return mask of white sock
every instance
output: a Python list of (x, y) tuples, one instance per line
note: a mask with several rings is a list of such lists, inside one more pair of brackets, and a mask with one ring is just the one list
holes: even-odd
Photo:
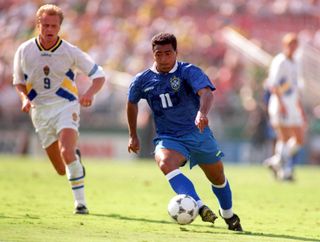
[(276, 165), (280, 165), (281, 161), (282, 163), (285, 158), (286, 148), (286, 147), (285, 143), (281, 140), (279, 140), (276, 142), (275, 149), (275, 157), (277, 157), (277, 159), (276, 159), (278, 163), (279, 164), (273, 164)]
[(200, 208), (204, 205), (202, 201), (203, 200), (200, 200), (196, 201), (196, 202), (198, 206), (198, 208)]
[(75, 202), (75, 207), (79, 204), (85, 205), (86, 206), (84, 191), (84, 176), (82, 164), (80, 163), (79, 158), (66, 166), (66, 170), (67, 176), (71, 186)]
[(220, 212), (222, 217), (226, 219), (230, 218), (234, 215), (233, 214), (232, 208), (225, 210), (221, 208), (220, 207)]

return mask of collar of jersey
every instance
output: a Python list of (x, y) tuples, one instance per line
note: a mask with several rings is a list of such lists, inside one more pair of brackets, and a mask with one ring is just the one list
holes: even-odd
[(39, 38), (39, 36), (36, 38), (35, 39), (36, 44), (40, 51), (46, 51), (53, 52), (61, 45), (62, 41), (62, 40), (58, 35), (58, 38), (56, 42), (51, 48), (47, 49), (44, 48), (41, 44)]
[[(156, 67), (156, 63), (155, 61), (150, 69), (152, 71), (158, 74), (161, 74), (157, 71)], [(174, 66), (169, 72), (170, 73), (172, 73), (176, 71), (178, 67), (178, 63), (177, 60)]]

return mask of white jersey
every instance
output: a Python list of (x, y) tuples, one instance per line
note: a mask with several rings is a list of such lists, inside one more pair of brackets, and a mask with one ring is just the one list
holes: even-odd
[(280, 92), (281, 98), (286, 108), (288, 114), (286, 118), (281, 117), (279, 100), (274, 93), (272, 93), (269, 102), (268, 109), (270, 117), (271, 123), (275, 124), (294, 125), (300, 125), (302, 122), (302, 114), (297, 110), (299, 99), (298, 69), (296, 62), (287, 58), (283, 53), (279, 53), (273, 60), (270, 67), (268, 79), (266, 84), (269, 89), (277, 88)]
[(73, 101), (78, 99), (78, 92), (75, 81), (75, 70), (78, 69), (88, 76), (91, 80), (100, 77), (104, 77), (104, 73), (101, 67), (94, 63), (90, 56), (85, 53), (75, 46), (60, 38), (54, 46), (47, 50), (42, 47), (38, 38), (32, 38), (19, 46), (14, 58), (13, 85), (22, 84), (26, 85), (27, 93), (29, 99), (34, 106), (49, 105), (67, 101), (65, 100)]

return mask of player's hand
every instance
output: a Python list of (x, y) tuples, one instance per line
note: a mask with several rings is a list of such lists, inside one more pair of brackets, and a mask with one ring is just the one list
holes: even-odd
[(85, 95), (80, 96), (79, 102), (81, 106), (85, 107), (89, 107), (93, 104), (94, 96), (88, 93), (83, 94)]
[(195, 121), (195, 125), (197, 126), (201, 133), (202, 132), (203, 132), (204, 129), (207, 125), (208, 127), (208, 120), (207, 116), (199, 111), (198, 111)]
[(135, 137), (131, 137), (129, 138), (128, 147), (128, 151), (129, 153), (133, 152), (137, 154), (139, 152), (140, 148), (140, 143), (138, 137), (134, 136)]
[(28, 98), (24, 98), (22, 102), (21, 111), (28, 113), (29, 112), (31, 107), (32, 107), (32, 105), (29, 99)]

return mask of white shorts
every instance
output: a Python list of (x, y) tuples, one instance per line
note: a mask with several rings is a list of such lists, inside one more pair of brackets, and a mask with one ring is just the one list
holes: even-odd
[(303, 124), (303, 117), (301, 112), (299, 108), (298, 107), (296, 99), (289, 99), (283, 98), (283, 103), (285, 107), (287, 112), (287, 116), (283, 116), (280, 112), (280, 107), (278, 99), (274, 96), (272, 95), (269, 102), (268, 109), (269, 116), (270, 120), (270, 123), (274, 126), (302, 126)]
[(44, 149), (48, 147), (58, 139), (58, 135), (61, 130), (66, 128), (70, 128), (78, 131), (80, 119), (80, 105), (77, 100), (72, 102), (64, 102), (56, 104), (48, 105), (32, 108), (30, 112), (32, 121), (36, 131), (40, 139), (41, 144)]

